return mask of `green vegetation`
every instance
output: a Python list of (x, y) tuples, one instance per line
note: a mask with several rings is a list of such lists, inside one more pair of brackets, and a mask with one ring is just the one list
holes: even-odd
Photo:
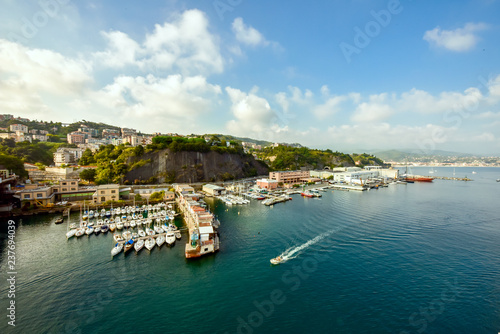
[(28, 174), (24, 167), (23, 160), (18, 157), (13, 155), (9, 155), (2, 152), (0, 152), (0, 168), (2, 169), (6, 169), (10, 171), (11, 171), (17, 175), (22, 178), (27, 178)]
[(156, 192), (152, 193), (149, 199), (150, 202), (160, 201), (163, 200), (165, 193), (164, 191), (159, 191), (161, 192)]
[(24, 162), (36, 164), (39, 163), (48, 166), (53, 164), (53, 153), (60, 147), (67, 147), (68, 143), (55, 143), (34, 141), (31, 143), (26, 141), (16, 143), (14, 139), (10, 138), (5, 139), (0, 139), (0, 152), (6, 154), (16, 156)]
[(363, 154), (359, 154), (353, 153), (352, 156), (353, 160), (357, 163), (357, 166), (362, 167), (366, 166), (371, 165), (385, 166), (385, 163), (380, 159), (370, 154), (364, 153)]
[(214, 151), (222, 154), (227, 153), (244, 155), (243, 147), (238, 142), (234, 141), (227, 142), (224, 140), (220, 140), (218, 137), (212, 136), (208, 143), (202, 136), (193, 138), (162, 136), (153, 137), (153, 143), (146, 146), (146, 152), (154, 151), (164, 149), (168, 149), (173, 152), (185, 151), (206, 152)]
[(280, 145), (277, 147), (267, 147), (263, 149), (257, 154), (260, 159), (268, 162), (270, 168), (274, 170), (299, 169), (300, 167), (317, 168), (323, 168), (326, 166), (332, 167), (343, 166), (353, 166), (354, 162), (350, 156), (346, 154), (329, 150), (324, 151), (315, 149), (310, 149), (306, 147), (302, 147), (298, 148)]
[(90, 182), (94, 182), (97, 174), (96, 170), (94, 169), (89, 168), (82, 171), (79, 175), (82, 180), (85, 180)]

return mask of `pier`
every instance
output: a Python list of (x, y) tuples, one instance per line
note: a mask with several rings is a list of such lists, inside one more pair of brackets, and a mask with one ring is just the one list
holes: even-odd
[(473, 180), (468, 178), (468, 177), (461, 178), (457, 177), (451, 177), (437, 176), (433, 176), (434, 179), (448, 180), (463, 181), (473, 181)]

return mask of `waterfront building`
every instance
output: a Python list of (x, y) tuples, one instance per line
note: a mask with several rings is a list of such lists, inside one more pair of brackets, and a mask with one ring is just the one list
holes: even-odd
[(276, 189), (278, 186), (278, 181), (274, 180), (266, 179), (260, 179), (256, 181), (257, 186), (262, 189), (266, 189), (271, 190)]
[(46, 206), (50, 204), (55, 202), (55, 195), (51, 187), (37, 187), (33, 189), (25, 189), (17, 192), (15, 196), (20, 199), (22, 206), (29, 204), (29, 205)]
[(97, 191), (95, 193), (93, 197), (94, 203), (98, 204), (102, 204), (108, 201), (115, 201), (119, 200), (119, 191), (120, 185), (118, 184), (108, 184), (106, 185), (101, 185), (97, 187)]
[(202, 190), (206, 193), (211, 196), (217, 196), (221, 195), (225, 193), (225, 189), (226, 188), (215, 185), (210, 184), (206, 184), (205, 186), (204, 184)]
[(194, 188), (186, 184), (175, 184), (173, 185), (175, 192), (176, 192), (184, 195), (190, 193), (194, 193)]
[(169, 188), (144, 188), (140, 187), (142, 188), (135, 188), (133, 192), (135, 193), (133, 194), (138, 194), (145, 199), (147, 199), (155, 192), (159, 192), (164, 191), (164, 198), (162, 198), (166, 201), (174, 201), (175, 199), (175, 193), (169, 190)]
[(278, 183), (281, 182), (284, 184), (294, 184), (303, 183), (303, 179), (309, 178), (311, 172), (307, 171), (295, 170), (297, 171), (284, 171), (270, 172), (269, 175), (269, 179), (272, 180), (276, 180)]

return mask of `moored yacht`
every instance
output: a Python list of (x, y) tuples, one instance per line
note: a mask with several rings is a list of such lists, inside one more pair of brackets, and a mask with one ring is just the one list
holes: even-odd
[(119, 253), (123, 250), (123, 244), (119, 243), (116, 243), (116, 244), (112, 250), (111, 249), (111, 253), (112, 257), (113, 257)]

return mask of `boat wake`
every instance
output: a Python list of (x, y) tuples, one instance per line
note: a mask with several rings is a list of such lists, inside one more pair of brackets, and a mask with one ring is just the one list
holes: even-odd
[(280, 255), (278, 256), (281, 258), (280, 263), (283, 263), (295, 258), (300, 255), (301, 252), (305, 249), (317, 243), (325, 238), (334, 232), (334, 230), (332, 230), (323, 233), (308, 241), (303, 244), (298, 246), (292, 247), (286, 250)]

